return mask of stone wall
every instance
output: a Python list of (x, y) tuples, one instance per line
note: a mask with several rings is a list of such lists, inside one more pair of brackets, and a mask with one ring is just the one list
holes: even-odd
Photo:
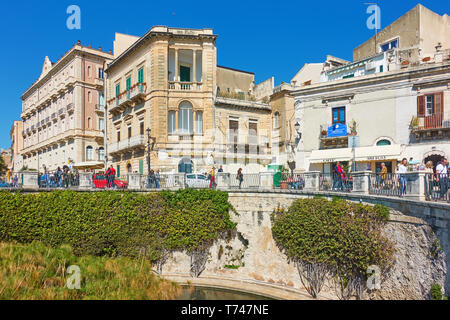
[[(232, 214), (232, 219), (238, 223), (237, 233), (228, 239), (221, 240), (212, 247), (205, 271), (200, 275), (199, 280), (212, 279), (208, 284), (220, 286), (223, 281), (238, 283), (256, 284), (278, 289), (278, 294), (283, 291), (289, 292), (288, 299), (308, 299), (294, 263), (288, 261), (285, 255), (279, 251), (272, 237), (270, 215), (277, 206), (288, 207), (292, 202), (301, 197), (309, 197), (314, 194), (292, 194), (244, 192), (230, 192), (230, 200), (239, 215)], [(441, 220), (441, 227), (435, 225), (431, 228), (426, 218), (433, 210), (429, 208), (427, 212), (421, 212), (427, 203), (420, 206), (406, 200), (402, 208), (406, 215), (399, 210), (391, 210), (391, 219), (383, 231), (387, 237), (393, 240), (396, 245), (395, 262), (389, 273), (384, 275), (380, 290), (374, 292), (364, 298), (379, 299), (427, 299), (432, 283), (439, 283), (449, 291), (449, 284), (447, 272), (449, 246), (448, 235), (448, 217), (445, 226)], [(183, 253), (175, 253), (163, 267), (163, 275), (169, 277), (189, 275), (190, 257)], [(336, 299), (333, 284), (328, 281), (319, 298)], [(444, 250), (433, 256), (436, 233)], [(375, 203), (375, 197), (369, 197), (364, 202)], [(227, 269), (224, 265), (236, 265), (239, 269)], [(394, 208), (396, 203), (389, 203), (385, 201), (382, 203)], [(359, 202), (360, 199), (354, 196), (348, 200)], [(194, 283), (198, 283), (198, 279), (191, 279)]]

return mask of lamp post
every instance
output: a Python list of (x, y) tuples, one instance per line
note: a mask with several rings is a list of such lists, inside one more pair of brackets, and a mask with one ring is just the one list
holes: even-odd
[(151, 152), (155, 143), (155, 137), (151, 137), (151, 129), (149, 128), (146, 129), (147, 135), (147, 140), (148, 138), (147, 145), (147, 158), (148, 174), (150, 174), (151, 166)]

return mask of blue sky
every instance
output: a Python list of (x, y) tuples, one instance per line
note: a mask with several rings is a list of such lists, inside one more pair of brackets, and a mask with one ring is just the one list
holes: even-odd
[[(3, 14), (0, 24), (2, 47), (0, 54), (0, 65), (4, 75), (0, 78), (3, 114), (0, 120), (0, 148), (10, 147), (9, 133), (13, 119), (20, 119), (21, 107), (20, 96), (40, 75), (44, 58), (47, 54), (52, 61), (57, 61), (78, 39), (85, 45), (92, 44), (96, 49), (100, 46), (105, 50), (111, 50), (115, 31), (141, 36), (153, 25), (166, 25), (172, 27), (201, 28), (211, 27), (218, 36), (217, 44), (218, 64), (254, 72), (258, 83), (274, 75), (277, 84), (283, 81), (288, 82), (305, 62), (322, 62), (328, 54), (352, 61), (352, 49), (374, 35), (374, 31), (366, 28), (366, 3), (375, 1), (339, 1), (335, 0), (309, 1), (262, 1), (235, 0), (223, 1), (147, 1), (92, 1), (78, 0), (26, 1), (17, 0), (2, 3)], [(381, 11), (381, 28), (387, 26), (416, 5), (418, 0), (378, 0)], [(70, 30), (66, 28), (67, 7), (74, 4), (81, 8), (81, 30)], [(421, 4), (440, 14), (450, 14), (450, 0), (422, 0)]]

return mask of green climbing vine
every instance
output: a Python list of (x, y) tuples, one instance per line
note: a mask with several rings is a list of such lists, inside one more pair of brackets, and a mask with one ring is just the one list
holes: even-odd
[(377, 265), (383, 273), (393, 263), (393, 244), (381, 235), (381, 229), (388, 219), (389, 210), (382, 206), (373, 207), (337, 199), (331, 201), (321, 198), (296, 200), (287, 210), (277, 208), (272, 216), (273, 236), (280, 249), (285, 252), (289, 259), (296, 263), (301, 280), (307, 290), (313, 297), (317, 297), (323, 286), (328, 275), (335, 280), (338, 296), (342, 299), (348, 299), (353, 296), (360, 298), (366, 283), (368, 266)]

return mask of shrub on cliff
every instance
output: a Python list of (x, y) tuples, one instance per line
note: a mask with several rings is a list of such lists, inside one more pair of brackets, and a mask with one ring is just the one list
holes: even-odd
[(381, 235), (381, 228), (386, 220), (385, 210), (381, 208), (348, 202), (343, 200), (335, 201), (329, 201), (325, 199), (316, 198), (297, 200), (287, 210), (277, 209), (272, 216), (273, 226), (272, 230), (274, 239), (281, 250), (285, 252), (289, 259), (296, 263), (302, 283), (313, 297), (317, 297), (325, 281), (327, 275), (331, 275), (336, 280), (337, 292), (341, 299), (347, 299), (353, 296), (360, 298), (366, 282), (368, 266), (377, 265), (384, 272), (393, 262), (392, 244)]
[(172, 251), (200, 252), (204, 254), (214, 241), (227, 231), (236, 227), (230, 219), (229, 212), (232, 208), (228, 201), (228, 194), (219, 191), (209, 190), (188, 190), (174, 192), (149, 193), (151, 194), (124, 192), (89, 192), (59, 191), (33, 194), (0, 192), (0, 241), (15, 241), (21, 243), (28, 243), (38, 240), (49, 246), (57, 247), (63, 244), (69, 244), (77, 255), (139, 256), (144, 255), (152, 261), (162, 261)]

